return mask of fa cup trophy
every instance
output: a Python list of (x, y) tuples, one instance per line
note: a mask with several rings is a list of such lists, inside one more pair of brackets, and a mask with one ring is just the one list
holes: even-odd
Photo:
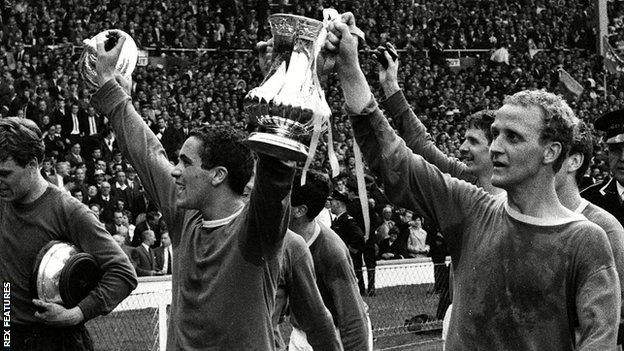
[(97, 59), (97, 42), (101, 41), (104, 42), (104, 49), (108, 51), (114, 48), (121, 35), (126, 38), (120, 53), (116, 66), (117, 71), (126, 79), (130, 79), (132, 73), (136, 66), (138, 55), (138, 50), (135, 42), (128, 34), (120, 30), (107, 30), (97, 34), (94, 38), (84, 40), (84, 50), (78, 64), (79, 72), (84, 83), (89, 92), (94, 93), (98, 88), (96, 67), (95, 66)]
[(259, 126), (258, 131), (251, 134), (246, 143), (253, 150), (285, 160), (304, 161), (308, 158), (308, 146), (313, 133), (317, 137), (328, 128), (331, 111), (325, 99), (316, 70), (317, 57), (325, 40), (326, 33), (323, 22), (301, 16), (282, 14), (276, 14), (269, 17), (274, 44), (271, 67), (263, 83), (249, 92), (245, 99), (245, 109), (250, 114), (251, 120)]

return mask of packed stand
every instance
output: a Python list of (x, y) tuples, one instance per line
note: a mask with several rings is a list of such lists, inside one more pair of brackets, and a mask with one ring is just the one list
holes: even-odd
[[(249, 48), (260, 38), (268, 38), (267, 30), (258, 36), (264, 22), (257, 9), (276, 12), (281, 10), (318, 18), (322, 7), (332, 4), (293, 1), (289, 4), (272, 6), (255, 2), (236, 1), (233, 6), (215, 5), (211, 7), (171, 1), (134, 3), (121, 1), (113, 4), (48, 1), (26, 5), (22, 2), (5, 8), (2, 28), (0, 102), (2, 116), (21, 116), (35, 121), (45, 133), (47, 157), (44, 163), (45, 176), (53, 183), (64, 188), (93, 209), (111, 232), (122, 236), (124, 245), (140, 246), (144, 239), (153, 249), (159, 246), (166, 228), (132, 168), (116, 146), (115, 138), (105, 117), (98, 116), (89, 102), (89, 94), (82, 88), (75, 63), (82, 51), (71, 46), (107, 27), (127, 30), (143, 47), (174, 48), (203, 48), (224, 46), (219, 42), (227, 40), (227, 48)], [(585, 32), (585, 1), (531, 2), (525, 6), (489, 1), (460, 2), (456, 1), (410, 3), (401, 1), (377, 3), (371, 0), (350, 8), (343, 2), (337, 4), (338, 11), (354, 10), (370, 46), (390, 39), (405, 50), (400, 57), (399, 80), (408, 100), (427, 127), (437, 146), (450, 156), (460, 158), (459, 148), (466, 129), (466, 117), (477, 110), (499, 108), (504, 95), (529, 88), (542, 88), (561, 92), (556, 68), (560, 65), (586, 87), (579, 99), (570, 101), (580, 118), (590, 122), (606, 111), (624, 107), (624, 83), (610, 75), (604, 87), (600, 57), (583, 50), (556, 49), (592, 46)], [(152, 58), (154, 63), (134, 71), (133, 104), (162, 143), (172, 161), (191, 129), (201, 124), (229, 124), (241, 129), (247, 128), (247, 115), (243, 108), (246, 91), (260, 84), (262, 77), (254, 51), (219, 51), (205, 53), (193, 51)], [(427, 242), (422, 242), (422, 232), (412, 229), (418, 220), (406, 220), (405, 209), (392, 209), (393, 223), (402, 225), (393, 231), (384, 217), (389, 205), (373, 180), (368, 182), (376, 244), (386, 241), (387, 251), (376, 251), (378, 260), (437, 255), (439, 237), (435, 228), (424, 227)], [(352, 150), (353, 138), (348, 119), (342, 113), (342, 94), (332, 76), (327, 86), (327, 98), (333, 114), (333, 137), (341, 175), (335, 187), (353, 188), (355, 161)], [(426, 54), (419, 49), (430, 48), (434, 41), (439, 48), (494, 48), (503, 42), (510, 50), (510, 65), (490, 62), (490, 52), (476, 55), (472, 66), (456, 71), (446, 66), (442, 52)], [(598, 144), (595, 161), (588, 174), (588, 184), (603, 179), (608, 173), (603, 148)], [(361, 57), (369, 83), (377, 87), (377, 63), (367, 51)], [(326, 144), (321, 144), (313, 168), (328, 168)], [(530, 55), (526, 44), (530, 39), (538, 48), (553, 49)], [(141, 224), (154, 232), (154, 238), (143, 238)]]
[(373, 48), (387, 40), (393, 40), (399, 48), (419, 50), (436, 46), (443, 49), (492, 48), (502, 45), (521, 47), (528, 45), (529, 40), (538, 48), (593, 48), (594, 42), (591, 26), (592, 17), (590, 0), (549, 1), (531, 0), (520, 2), (485, 0), (458, 1), (407, 0), (350, 2), (333, 0), (317, 1), (220, 0), (207, 3), (196, 1), (181, 2), (169, 0), (161, 1), (98, 1), (49, 0), (37, 2), (23, 1), (4, 1), (2, 42), (12, 44), (18, 42), (35, 45), (54, 45), (66, 43), (81, 45), (82, 41), (103, 30), (113, 28), (121, 29), (132, 35), (140, 46), (162, 49), (173, 48), (253, 48), (258, 39), (266, 39), (270, 32), (267, 18), (270, 13), (283, 12), (321, 19), (323, 8), (334, 7), (340, 12), (353, 11)]

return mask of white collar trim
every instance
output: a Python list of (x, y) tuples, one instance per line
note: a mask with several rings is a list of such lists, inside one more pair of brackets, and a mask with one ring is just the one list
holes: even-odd
[(613, 180), (615, 178), (610, 178), (609, 181), (598, 191), (603, 195), (607, 194), (606, 193), (606, 189), (610, 184)]
[(585, 199), (581, 199), (581, 204), (580, 202), (579, 206), (573, 211), (578, 214), (582, 214), (582, 213), (586, 208), (589, 204), (589, 203), (590, 202)]
[(320, 233), (321, 229), (318, 223), (315, 220), (315, 226), (313, 235), (310, 239), (306, 241), (308, 248), (313, 244), (318, 237)]
[(240, 209), (231, 215), (227, 217), (221, 219), (213, 220), (202, 220), (202, 227), (205, 228), (214, 228), (219, 227), (225, 225), (229, 223), (235, 218), (242, 213), (244, 207), (243, 205)]
[(568, 217), (554, 218), (543, 218), (530, 216), (523, 214), (516, 210), (510, 207), (508, 200), (505, 203), (505, 209), (509, 215), (511, 217), (521, 222), (533, 225), (542, 226), (556, 226), (582, 220), (585, 220), (585, 217), (579, 214), (573, 213), (575, 214)]
[(616, 186), (618, 194), (619, 197), (622, 198), (624, 191), (624, 186), (620, 184), (620, 182), (616, 180)]

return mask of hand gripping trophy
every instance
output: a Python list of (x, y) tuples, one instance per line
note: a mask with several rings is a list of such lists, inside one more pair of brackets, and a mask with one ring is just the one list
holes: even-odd
[(84, 50), (78, 64), (79, 72), (86, 88), (90, 93), (94, 93), (99, 88), (97, 80), (97, 74), (95, 66), (97, 59), (97, 43), (101, 41), (104, 42), (104, 49), (108, 51), (115, 47), (115, 46), (121, 35), (125, 37), (125, 41), (122, 48), (116, 65), (116, 69), (125, 79), (130, 80), (132, 73), (136, 67), (138, 56), (138, 50), (135, 42), (128, 34), (120, 30), (108, 30), (98, 33), (94, 38), (84, 40)]
[[(246, 144), (255, 151), (267, 154), (287, 161), (304, 161), (313, 155), (319, 136), (328, 128), (331, 111), (327, 103), (317, 75), (317, 58), (325, 40), (326, 32), (323, 22), (295, 15), (276, 14), (269, 17), (274, 44), (272, 62), (266, 78), (260, 86), (251, 90), (245, 98), (245, 108), (251, 117), (251, 122), (258, 125), (258, 131), (251, 134)], [(306, 144), (310, 145), (311, 154)]]

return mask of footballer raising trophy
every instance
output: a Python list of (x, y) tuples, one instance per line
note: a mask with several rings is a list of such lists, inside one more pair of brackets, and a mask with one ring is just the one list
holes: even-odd
[(282, 14), (276, 14), (269, 17), (273, 39), (273, 58), (267, 76), (261, 85), (251, 90), (246, 96), (245, 107), (250, 114), (252, 123), (258, 124), (259, 130), (251, 134), (246, 144), (255, 151), (271, 155), (284, 160), (305, 161), (308, 157), (310, 140), (318, 136), (328, 128), (331, 111), (327, 103), (317, 75), (316, 65), (318, 56), (327, 34), (323, 22), (301, 16)]

